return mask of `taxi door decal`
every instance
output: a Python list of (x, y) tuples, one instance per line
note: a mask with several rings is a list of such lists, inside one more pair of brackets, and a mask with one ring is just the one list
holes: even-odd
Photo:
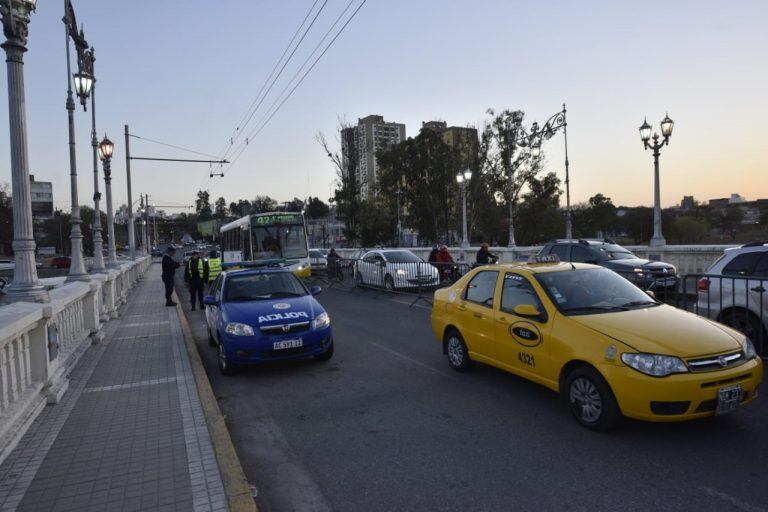
[(523, 346), (530, 348), (536, 347), (541, 344), (543, 340), (539, 329), (532, 323), (525, 321), (520, 321), (512, 324), (509, 328), (509, 332), (516, 342)]

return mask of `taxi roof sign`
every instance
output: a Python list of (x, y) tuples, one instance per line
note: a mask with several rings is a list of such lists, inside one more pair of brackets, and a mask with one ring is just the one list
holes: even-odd
[(527, 263), (532, 264), (559, 264), (561, 261), (559, 257), (555, 254), (551, 254), (547, 255), (540, 255), (530, 256), (527, 261)]

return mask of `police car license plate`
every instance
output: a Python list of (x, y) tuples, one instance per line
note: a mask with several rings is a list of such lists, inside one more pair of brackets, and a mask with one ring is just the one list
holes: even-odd
[(718, 389), (718, 401), (715, 413), (717, 415), (725, 414), (734, 410), (739, 406), (743, 399), (744, 393), (743, 387), (739, 384), (734, 386), (726, 387)]
[(286, 340), (275, 342), (273, 342), (273, 350), (280, 350), (285, 349), (303, 347), (303, 339), (292, 339), (290, 340)]

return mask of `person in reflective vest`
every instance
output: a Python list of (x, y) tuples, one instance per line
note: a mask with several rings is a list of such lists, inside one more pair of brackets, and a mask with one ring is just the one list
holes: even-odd
[(208, 262), (199, 257), (198, 251), (191, 254), (191, 258), (186, 262), (184, 277), (189, 287), (191, 308), (194, 312), (196, 308), (196, 297), (200, 305), (200, 309), (204, 309), (203, 300), (203, 292), (205, 284), (208, 282), (209, 268)]
[(209, 283), (214, 281), (217, 278), (221, 271), (221, 260), (217, 251), (213, 250), (214, 251), (210, 251), (208, 260), (209, 272)]

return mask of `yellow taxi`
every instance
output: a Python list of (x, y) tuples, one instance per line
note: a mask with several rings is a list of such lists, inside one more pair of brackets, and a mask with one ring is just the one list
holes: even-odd
[(617, 425), (622, 416), (651, 421), (676, 421), (727, 413), (756, 399), (764, 368), (750, 340), (739, 332), (710, 320), (659, 302), (613, 271), (595, 265), (562, 263), (555, 258), (534, 258), (525, 264), (484, 266), (469, 272), (450, 287), (435, 291), (431, 317), (432, 327), (451, 366), (457, 371), (466, 371), (476, 362), (488, 364), (541, 384), (561, 394), (567, 400), (575, 417), (582, 425), (597, 430), (607, 430)]

